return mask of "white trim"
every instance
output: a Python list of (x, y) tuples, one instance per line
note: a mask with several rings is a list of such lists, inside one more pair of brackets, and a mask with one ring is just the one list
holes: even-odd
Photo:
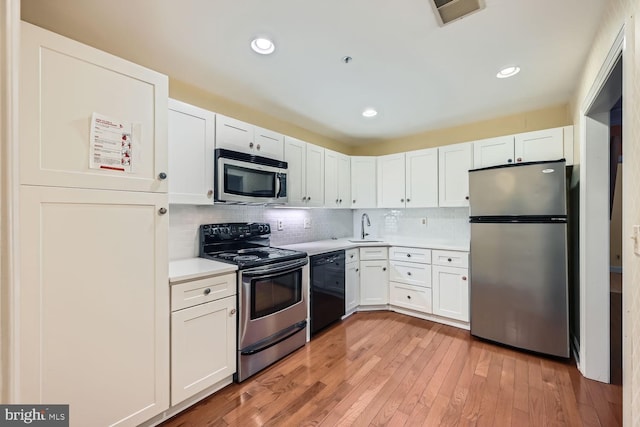
[(3, 0), (0, 6), (0, 20), (2, 29), (0, 35), (0, 78), (0, 139), (4, 142), (0, 148), (0, 192), (3, 202), (0, 206), (0, 284), (0, 323), (2, 330), (0, 341), (0, 402), (9, 403), (17, 401), (19, 389), (16, 374), (19, 362), (19, 353), (16, 345), (19, 331), (17, 321), (18, 284), (17, 231), (17, 188), (18, 182), (17, 175), (18, 129), (19, 60), (20, 0)]
[[(603, 304), (609, 297), (608, 282), (608, 245), (599, 245), (606, 235), (608, 244), (608, 223), (604, 230), (600, 230), (600, 212), (596, 209), (588, 209), (589, 206), (599, 206), (598, 184), (602, 184), (602, 170), (594, 167), (589, 168), (591, 164), (599, 165), (604, 160), (600, 157), (608, 157), (608, 143), (606, 150), (592, 145), (587, 146), (587, 136), (592, 132), (602, 139), (603, 127), (608, 125), (608, 119), (603, 116), (596, 119), (586, 116), (600, 94), (624, 49), (625, 43), (625, 25), (619, 31), (588, 93), (582, 103), (580, 113), (580, 164), (579, 168), (580, 180), (579, 266), (580, 274), (580, 339), (578, 367), (585, 377), (609, 383), (610, 375), (609, 344), (609, 304)], [(593, 229), (602, 231), (594, 234)]]

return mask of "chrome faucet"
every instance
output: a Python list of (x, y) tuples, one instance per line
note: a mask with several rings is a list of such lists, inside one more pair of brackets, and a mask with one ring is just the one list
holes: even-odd
[(367, 226), (371, 226), (370, 218), (369, 217), (367, 213), (363, 213), (362, 215), (361, 222), (361, 238), (363, 241), (368, 234), (369, 236), (369, 233), (365, 233), (365, 224), (364, 226), (365, 219), (366, 217)]

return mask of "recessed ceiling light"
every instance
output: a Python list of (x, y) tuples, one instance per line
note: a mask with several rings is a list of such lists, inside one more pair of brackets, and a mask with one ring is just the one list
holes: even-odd
[(498, 78), (506, 78), (511, 77), (519, 73), (520, 72), (520, 68), (516, 66), (509, 66), (499, 71), (496, 76)]
[(275, 49), (274, 43), (270, 40), (263, 37), (259, 37), (252, 40), (251, 44), (251, 48), (257, 53), (265, 55), (273, 53)]
[(376, 116), (378, 113), (375, 109), (371, 108), (366, 108), (362, 113), (363, 116), (368, 118)]

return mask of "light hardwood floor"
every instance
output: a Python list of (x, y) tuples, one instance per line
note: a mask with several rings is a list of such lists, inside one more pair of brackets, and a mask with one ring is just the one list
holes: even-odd
[(541, 357), (488, 343), (474, 338), (466, 331), (390, 312), (356, 313), (320, 334), (304, 347), (241, 384), (230, 385), (182, 414), (167, 421), (163, 426), (381, 426), (469, 426), (621, 426), (621, 387), (587, 380), (577, 371), (574, 362)]

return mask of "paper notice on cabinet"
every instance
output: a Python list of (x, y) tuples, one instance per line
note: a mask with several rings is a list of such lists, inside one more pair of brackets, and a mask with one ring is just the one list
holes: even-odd
[(90, 168), (95, 169), (102, 169), (120, 171), (127, 173), (135, 172), (134, 165), (135, 167), (134, 154), (137, 148), (137, 139), (134, 133), (134, 125), (129, 122), (120, 121), (97, 113), (93, 113), (91, 122), (90, 143)]

